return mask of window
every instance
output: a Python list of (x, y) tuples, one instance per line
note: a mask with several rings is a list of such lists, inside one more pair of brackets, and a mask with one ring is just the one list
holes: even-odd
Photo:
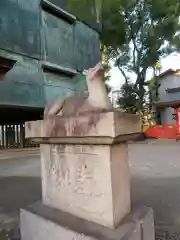
[(176, 87), (178, 88), (170, 88), (166, 89), (166, 92), (169, 93), (176, 93), (180, 92), (180, 87)]

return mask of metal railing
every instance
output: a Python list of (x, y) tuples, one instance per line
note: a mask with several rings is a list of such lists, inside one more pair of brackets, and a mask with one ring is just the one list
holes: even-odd
[(38, 145), (36, 144), (32, 144), (29, 140), (25, 139), (25, 128), (23, 123), (19, 124), (8, 124), (0, 125), (0, 149), (13, 148), (31, 148), (38, 147)]

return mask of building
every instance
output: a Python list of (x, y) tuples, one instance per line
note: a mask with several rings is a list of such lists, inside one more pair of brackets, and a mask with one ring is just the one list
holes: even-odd
[(43, 110), (47, 103), (72, 95), (81, 94), (86, 88), (85, 77), (81, 74), (82, 70), (94, 66), (100, 59), (100, 47), (99, 36), (100, 24), (94, 20), (87, 20), (83, 19), (79, 16), (74, 16), (72, 10), (70, 11), (66, 0), (1, 0), (0, 3), (0, 97), (0, 134), (0, 147), (19, 146), (25, 146), (23, 125), (25, 121), (41, 119), (43, 114)]
[(163, 124), (175, 124), (174, 109), (180, 107), (180, 70), (174, 70), (170, 69), (166, 71), (159, 75), (159, 83), (160, 85), (158, 89), (158, 100), (155, 104), (158, 114), (159, 112), (160, 123)]

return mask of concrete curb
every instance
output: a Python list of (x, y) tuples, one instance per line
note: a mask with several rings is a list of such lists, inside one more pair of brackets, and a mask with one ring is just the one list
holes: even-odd
[(39, 154), (36, 154), (32, 155), (25, 155), (15, 156), (11, 156), (1, 157), (0, 155), (0, 161), (7, 160), (12, 160), (12, 159), (16, 160), (17, 159), (29, 158), (33, 159), (31, 158), (38, 158), (39, 157), (40, 159), (40, 155)]
[(17, 148), (2, 149), (4, 148), (0, 149), (0, 154), (4, 152), (8, 152), (6, 151), (11, 152), (29, 152), (40, 151), (40, 148), (21, 148), (23, 149), (19, 148), (15, 149)]
[(26, 158), (40, 157), (40, 149), (38, 148), (36, 149), (14, 149), (0, 150), (0, 161), (3, 160), (13, 159)]
[(180, 143), (180, 142), (176, 142), (170, 139), (158, 139), (154, 140), (155, 139), (151, 140), (137, 141), (129, 141), (128, 144), (139, 144), (154, 145), (167, 145), (165, 144), (171, 145), (175, 145), (173, 144), (179, 145)]

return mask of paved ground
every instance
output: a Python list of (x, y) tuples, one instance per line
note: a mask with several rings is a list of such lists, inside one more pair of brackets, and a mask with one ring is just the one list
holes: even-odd
[[(27, 157), (22, 157), (22, 154), (18, 159), (18, 153), (14, 154), (14, 159), (9, 153), (3, 161), (3, 157), (0, 151), (0, 240), (9, 239), (20, 239), (18, 238), (13, 238), (5, 237), (6, 233), (1, 233), (1, 230), (5, 228), (7, 229), (12, 228), (18, 229), (18, 225), (19, 211), (21, 207), (25, 206), (29, 203), (41, 198), (41, 193), (40, 170), (40, 161), (38, 156), (33, 157), (29, 154), (27, 154)], [(12, 234), (14, 235), (14, 231)], [(16, 234), (19, 235), (19, 233)]]
[(131, 183), (132, 185), (132, 195), (133, 205), (141, 205), (152, 206), (155, 212), (155, 221), (157, 225), (180, 225), (180, 148), (179, 144), (163, 145), (150, 145), (136, 144), (134, 145), (129, 145), (129, 155), (131, 167), (131, 171), (132, 179)]
[[(179, 144), (129, 144), (129, 154), (131, 169), (132, 199), (132, 206), (144, 205), (153, 207), (155, 214), (155, 222), (158, 227), (164, 226), (169, 227), (174, 226), (180, 230), (180, 152), (180, 147)], [(26, 157), (17, 158), (13, 153), (15, 159), (10, 159), (2, 160), (0, 153), (0, 221), (3, 222), (3, 220), (10, 216), (10, 219), (14, 219), (14, 216), (18, 216), (20, 207), (22, 207), (30, 202), (41, 198), (40, 167), (39, 158), (36, 153), (34, 157), (30, 154)], [(180, 239), (180, 238), (173, 238), (176, 239)]]
[(131, 168), (132, 202), (133, 206), (143, 205), (153, 207), (154, 212), (155, 216), (156, 234), (156, 240), (180, 240), (180, 148), (179, 143), (170, 144), (141, 144), (129, 145), (129, 155)]

